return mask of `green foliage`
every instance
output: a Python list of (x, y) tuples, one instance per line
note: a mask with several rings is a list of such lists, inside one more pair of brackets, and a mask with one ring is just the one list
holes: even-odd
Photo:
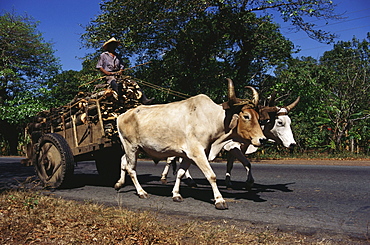
[(297, 136), (300, 147), (304, 150), (314, 147), (320, 147), (330, 151), (355, 150), (350, 148), (355, 145), (368, 152), (368, 145), (370, 134), (368, 125), (370, 117), (369, 109), (370, 84), (368, 75), (370, 71), (369, 54), (369, 44), (367, 40), (360, 41), (355, 38), (348, 42), (338, 42), (331, 51), (326, 52), (319, 61), (309, 58), (295, 59), (289, 62), (287, 66), (280, 66), (276, 73), (279, 80), (273, 88), (283, 94), (288, 93), (288, 97), (300, 95), (302, 97), (296, 109), (300, 113), (292, 113), (293, 123), (293, 130)]
[[(53, 55), (51, 44), (44, 41), (40, 33), (36, 30), (37, 24), (30, 18), (26, 16), (16, 16), (10, 13), (6, 13), (0, 16), (0, 47), (1, 51), (0, 62), (0, 105), (4, 113), (1, 119), (5, 120), (9, 119), (11, 123), (19, 123), (25, 120), (33, 109), (25, 109), (27, 106), (34, 107), (35, 99), (38, 95), (46, 80), (56, 75), (59, 68), (58, 60)], [(17, 115), (13, 115), (14, 110), (18, 108)]]
[(39, 203), (39, 199), (36, 197), (29, 197), (25, 199), (24, 202), (24, 207), (28, 210), (34, 209)]
[(45, 82), (50, 78), (56, 75), (59, 69), (58, 61), (54, 56), (51, 44), (44, 41), (41, 34), (36, 30), (37, 24), (32, 19), (26, 16), (19, 16), (9, 13), (0, 14), (0, 111), (0, 138), (9, 144), (9, 153), (17, 155), (17, 148), (18, 138), (21, 134), (23, 130), (22, 126), (30, 116), (33, 116), (36, 112), (46, 108), (49, 102), (44, 100), (45, 86)]
[(369, 108), (370, 84), (369, 78), (370, 70), (369, 50), (370, 46), (370, 39), (361, 41), (355, 38), (347, 42), (342, 41), (335, 44), (333, 50), (325, 52), (320, 61), (324, 67), (326, 75), (324, 78), (325, 90), (329, 92), (323, 100), (327, 107), (326, 111), (329, 117), (331, 125), (333, 128), (333, 135), (332, 139), (335, 145), (335, 149), (341, 149), (344, 140), (348, 140), (351, 134), (356, 135), (353, 131), (356, 131), (358, 121), (364, 120), (369, 122), (370, 118)]
[(0, 119), (8, 122), (8, 123), (16, 125), (35, 115), (37, 112), (51, 108), (48, 105), (48, 101), (44, 101), (40, 98), (34, 97), (33, 93), (25, 91), (24, 93), (20, 94), (12, 100), (5, 101), (4, 105), (0, 107)]
[(253, 13), (249, 13), (242, 18), (230, 13), (228, 18), (222, 18), (219, 16), (208, 16), (189, 25), (184, 28), (184, 35), (179, 36), (177, 45), (171, 50), (165, 53), (160, 60), (156, 63), (157, 67), (152, 66), (146, 69), (144, 67), (137, 72), (137, 76), (145, 77), (147, 79), (152, 79), (154, 74), (166, 74), (163, 76), (157, 76), (155, 81), (165, 85), (174, 90), (179, 91), (192, 95), (203, 93), (207, 94), (220, 103), (224, 99), (226, 88), (225, 77), (232, 77), (237, 87), (238, 91), (242, 90), (247, 81), (254, 77), (252, 82), (256, 83), (260, 80), (267, 69), (289, 57), (291, 48), (291, 43), (283, 38), (279, 32), (277, 26), (270, 23), (267, 19), (257, 18)]
[(90, 82), (97, 78), (97, 72), (92, 73), (88, 73), (84, 70), (80, 71), (68, 70), (70, 71), (64, 71), (58, 74), (51, 79), (49, 79), (47, 83), (48, 85), (48, 93), (49, 101), (53, 101), (52, 107), (57, 107), (68, 103), (77, 95), (79, 91), (88, 91), (92, 89), (89, 83)]
[[(191, 95), (205, 93), (217, 101), (223, 101), (225, 92), (225, 77), (230, 77), (235, 81), (236, 87), (242, 93), (246, 82), (258, 86), (267, 87), (264, 81), (273, 79), (266, 79), (266, 72), (274, 66), (286, 61), (290, 56), (293, 45), (280, 34), (278, 26), (272, 23), (269, 14), (259, 16), (255, 14), (270, 10), (279, 11), (285, 20), (289, 21), (298, 28), (304, 29), (316, 39), (329, 41), (333, 38), (330, 34), (314, 30), (315, 25), (307, 24), (303, 17), (335, 18), (331, 8), (332, 4), (329, 0), (309, 1), (254, 1), (250, 2), (242, 1), (210, 1), (194, 0), (190, 1), (148, 0), (132, 1), (110, 0), (101, 4), (102, 13), (86, 27), (86, 32), (82, 37), (85, 46), (91, 48), (100, 48), (103, 42), (113, 36), (117, 38), (122, 42), (121, 53), (141, 63), (152, 60), (152, 65), (139, 68), (134, 75), (150, 82)], [(158, 93), (153, 90), (160, 102), (177, 100), (167, 94)]]

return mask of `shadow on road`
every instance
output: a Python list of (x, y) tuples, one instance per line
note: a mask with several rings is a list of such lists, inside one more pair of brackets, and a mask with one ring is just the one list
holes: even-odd
[[(260, 184), (255, 184), (249, 191), (244, 188), (245, 182), (233, 181), (234, 189), (230, 190), (225, 188), (225, 184), (224, 180), (217, 180), (217, 184), (221, 193), (224, 198), (239, 200), (239, 199), (248, 200), (255, 202), (263, 202), (268, 201), (261, 198), (259, 194), (266, 192), (273, 192), (277, 191), (286, 192), (292, 192), (293, 190), (289, 189), (289, 185), (295, 184), (293, 183), (266, 185)], [(174, 181), (170, 181), (165, 185), (161, 183), (160, 176), (157, 176), (149, 174), (145, 174), (141, 175), (138, 175), (138, 180), (146, 192), (151, 195), (167, 197), (171, 197)], [(181, 185), (180, 191), (183, 198), (193, 198), (200, 201), (213, 204), (213, 193), (208, 181), (205, 179), (198, 178), (200, 179), (194, 179), (198, 186), (195, 188), (188, 187), (183, 182)], [(96, 174), (75, 174), (73, 184), (64, 189), (80, 188), (87, 185), (94, 186), (109, 187), (113, 188), (115, 181), (104, 181)], [(129, 176), (126, 176), (126, 182), (123, 188), (118, 192), (125, 193), (135, 191), (133, 184)], [(124, 187), (131, 186), (132, 188), (128, 189)]]
[[(263, 202), (267, 201), (260, 197), (260, 193), (267, 192), (273, 192), (277, 191), (286, 192), (293, 192), (288, 186), (295, 183), (267, 185), (259, 184), (255, 184), (249, 192), (245, 188), (245, 182), (233, 181), (233, 190), (226, 189), (224, 180), (217, 180), (217, 184), (224, 198), (234, 199), (235, 200), (242, 199), (257, 202)], [(5, 189), (14, 188), (18, 186), (27, 179), (32, 177), (36, 184), (37, 180), (33, 167), (20, 167), (20, 164), (14, 163), (5, 163), (0, 168), (1, 181), (0, 182), (0, 189)], [(168, 197), (172, 197), (172, 191), (174, 183), (174, 180), (170, 181), (165, 185), (162, 184), (160, 180), (160, 176), (149, 174), (138, 175), (138, 179), (145, 191), (152, 195)], [(193, 180), (199, 185), (195, 188), (190, 188), (182, 182), (180, 191), (183, 198), (191, 198), (208, 203), (213, 203), (213, 193), (208, 181), (204, 178), (197, 178)], [(108, 187), (112, 188), (117, 180), (115, 179), (105, 180), (95, 173), (75, 173), (70, 184), (64, 187), (65, 190), (79, 188), (86, 186), (93, 186)], [(122, 193), (136, 191), (130, 177), (126, 175), (126, 181), (125, 186), (119, 191)], [(130, 189), (124, 188), (130, 186)]]

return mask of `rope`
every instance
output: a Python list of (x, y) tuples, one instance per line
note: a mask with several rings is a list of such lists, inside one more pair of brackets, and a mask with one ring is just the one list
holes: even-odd
[[(168, 88), (164, 88), (160, 86), (135, 78), (134, 80), (141, 84), (145, 85), (145, 86), (166, 92), (169, 94), (185, 99), (189, 98), (190, 96), (186, 94), (172, 90)], [(104, 76), (97, 78), (92, 81), (89, 82), (81, 85), (77, 87), (79, 88), (95, 82), (98, 80), (105, 78), (107, 76)], [(137, 65), (133, 67), (127, 68), (122, 71), (116, 74), (120, 74), (121, 72), (129, 70), (135, 68), (139, 66), (145, 65), (149, 63), (151, 63), (151, 61), (145, 63)]]
[(141, 66), (151, 63), (152, 63), (152, 61), (148, 61), (150, 62), (146, 62), (135, 66), (128, 68), (124, 68), (126, 69), (122, 70), (122, 72), (135, 68)]
[[(168, 88), (164, 88), (158, 85), (153, 84), (136, 78), (132, 78), (139, 83), (151, 88), (158, 90), (160, 90), (181, 98), (184, 99), (186, 99), (190, 97), (189, 95), (176, 91), (172, 90)], [(95, 82), (96, 81), (104, 78), (107, 76), (103, 76), (81, 85), (78, 88), (82, 87)]]
[(83, 84), (77, 87), (79, 88), (83, 86), (85, 86), (89, 84), (93, 83), (98, 80), (105, 78), (107, 76), (104, 76), (97, 78), (87, 83)]
[(176, 91), (172, 90), (168, 88), (164, 88), (158, 85), (147, 82), (146, 81), (135, 78), (132, 78), (139, 83), (144, 85), (148, 87), (163, 91), (178, 97), (183, 98), (181, 99), (186, 99), (190, 97), (189, 95)]
[[(125, 68), (125, 69), (118, 72), (113, 73), (115, 74), (120, 74), (125, 71), (130, 70), (137, 67), (145, 65), (151, 63), (151, 61), (148, 62), (134, 66), (133, 67)], [(90, 82), (83, 84), (77, 87), (79, 88), (83, 86), (85, 86), (89, 84), (94, 83), (96, 81), (104, 78), (108, 76), (103, 76), (98, 78), (97, 78)]]

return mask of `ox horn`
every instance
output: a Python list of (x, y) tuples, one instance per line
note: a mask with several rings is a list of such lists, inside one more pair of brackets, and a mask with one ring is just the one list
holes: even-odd
[(288, 112), (295, 107), (298, 103), (300, 99), (300, 96), (298, 96), (298, 97), (294, 102), (289, 105), (285, 107), (288, 111)]
[(268, 103), (269, 108), (270, 107), (274, 107), (275, 106), (276, 92), (277, 91), (273, 91), (273, 93), (272, 93)]
[(256, 108), (258, 106), (259, 96), (259, 95), (256, 89), (250, 86), (246, 86), (245, 88), (247, 88), (251, 89), (253, 93), (253, 97), (252, 102)]
[(233, 83), (231, 79), (229, 78), (227, 78), (228, 84), (228, 100), (232, 103), (230, 104), (234, 104), (238, 101), (237, 100), (235, 92), (235, 88)]

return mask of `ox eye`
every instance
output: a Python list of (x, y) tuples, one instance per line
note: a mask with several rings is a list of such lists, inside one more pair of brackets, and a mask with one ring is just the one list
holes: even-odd
[(276, 122), (278, 126), (283, 126), (283, 122), (279, 120)]
[(243, 116), (245, 120), (249, 120), (250, 118), (250, 116), (248, 115), (243, 115)]
[(260, 124), (263, 125), (265, 125), (269, 123), (269, 120), (260, 120)]

